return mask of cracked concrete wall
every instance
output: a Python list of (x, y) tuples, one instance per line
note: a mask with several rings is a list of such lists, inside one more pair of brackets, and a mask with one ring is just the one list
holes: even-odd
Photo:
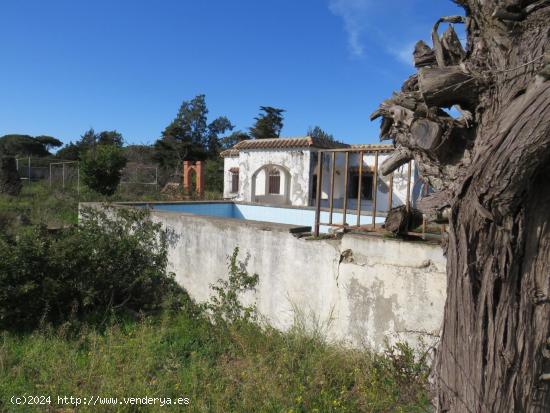
[(176, 279), (198, 303), (208, 300), (211, 294), (210, 285), (227, 276), (228, 257), (238, 245), (241, 261), (248, 257), (248, 272), (259, 274), (259, 283), (255, 293), (242, 297), (245, 302), (256, 302), (259, 313), (273, 326), (282, 330), (290, 328), (297, 317), (311, 328), (321, 328), (329, 340), (339, 341), (351, 346), (367, 346), (381, 351), (385, 342), (406, 341), (417, 347), (423, 341), (430, 345), (437, 336), (442, 320), (446, 284), (445, 261), (440, 246), (347, 234), (340, 240), (308, 240), (296, 238), (289, 231), (292, 226), (251, 221), (199, 216), (189, 214), (153, 211), (152, 218), (170, 230), (172, 241), (169, 252), (169, 269), (176, 274)]

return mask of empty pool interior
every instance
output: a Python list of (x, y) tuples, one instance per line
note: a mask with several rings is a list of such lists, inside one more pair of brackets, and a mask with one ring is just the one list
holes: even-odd
[[(176, 212), (234, 219), (249, 220), (292, 225), (313, 227), (315, 222), (315, 208), (286, 207), (261, 205), (233, 202), (184, 202), (182, 203), (165, 203), (133, 204), (139, 207), (147, 207), (159, 211)], [(347, 210), (346, 222), (351, 225), (356, 225), (357, 221), (357, 215), (356, 211)], [(332, 222), (335, 224), (343, 224), (343, 214), (341, 210), (334, 210)], [(364, 211), (365, 215), (361, 214), (361, 223), (364, 225), (372, 223), (372, 218), (368, 211)], [(329, 220), (329, 211), (321, 210), (321, 222), (326, 224)], [(376, 219), (376, 223), (384, 223), (385, 216), (377, 215)], [(321, 226), (321, 232), (328, 232), (329, 227), (325, 226)]]

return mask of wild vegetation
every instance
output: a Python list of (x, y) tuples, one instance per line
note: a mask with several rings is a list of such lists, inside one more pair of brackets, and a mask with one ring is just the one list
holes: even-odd
[[(49, 231), (40, 224), (54, 220), (61, 223), (76, 222), (76, 192), (50, 191), (46, 185), (24, 185), (20, 197), (0, 195), (0, 215), (10, 211), (12, 218), (4, 218), (0, 246), (0, 402), (0, 410), (19, 411), (44, 411), (43, 406), (15, 406), (7, 403), (12, 395), (52, 395), (52, 411), (65, 411), (76, 406), (57, 406), (57, 396), (142, 397), (186, 397), (190, 399), (189, 411), (355, 412), (424, 412), (430, 403), (426, 387), (428, 370), (425, 358), (403, 345), (390, 348), (383, 354), (376, 354), (366, 349), (350, 349), (326, 342), (321, 329), (312, 332), (299, 321), (285, 334), (263, 323), (251, 306), (242, 306), (238, 297), (255, 286), (262, 274), (249, 274), (237, 251), (228, 260), (228, 278), (212, 286), (212, 300), (204, 305), (194, 304), (166, 271), (166, 250), (169, 240), (159, 227), (147, 220), (146, 212), (127, 211), (116, 213), (116, 217), (84, 210), (80, 226)], [(156, 411), (160, 407), (112, 406), (102, 406), (102, 411)], [(95, 411), (94, 406), (79, 406), (78, 411)], [(80, 197), (102, 197), (85, 191)], [(102, 199), (121, 199), (122, 193)]]
[[(403, 346), (379, 355), (363, 350), (348, 350), (326, 344), (322, 338), (297, 327), (286, 333), (250, 324), (214, 325), (201, 314), (194, 315), (186, 310), (136, 322), (111, 324), (104, 332), (82, 327), (78, 335), (70, 336), (62, 329), (43, 328), (31, 334), (20, 336), (3, 332), (0, 343), (0, 400), (7, 400), (15, 394), (72, 395), (81, 397), (95, 395), (102, 397), (188, 397), (191, 405), (184, 410), (196, 412), (425, 412), (429, 403), (425, 389), (427, 370), (423, 361), (416, 361), (411, 350)], [(156, 411), (160, 408), (125, 406), (102, 406), (101, 411)], [(38, 408), (8, 406), (13, 411), (43, 411)], [(78, 411), (98, 411), (97, 407), (80, 406)]]
[(108, 318), (134, 316), (142, 312), (149, 314), (159, 311), (164, 298), (178, 289), (175, 282), (166, 272), (167, 256), (166, 248), (167, 238), (160, 226), (147, 219), (147, 210), (114, 209), (107, 212), (88, 209), (82, 209), (79, 226), (66, 228), (52, 234), (43, 226), (28, 226), (21, 229), (13, 236), (5, 235), (0, 238), (0, 329), (15, 331), (32, 331), (42, 324), (85, 323), (96, 325), (105, 323)]

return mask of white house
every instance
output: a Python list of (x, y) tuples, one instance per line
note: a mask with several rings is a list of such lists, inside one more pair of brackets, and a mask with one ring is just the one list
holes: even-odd
[[(347, 185), (348, 208), (356, 208), (358, 192), (360, 155), (359, 150), (363, 152), (363, 160), (361, 183), (361, 207), (364, 212), (372, 208), (374, 193), (373, 187), (375, 159), (377, 151), (379, 166), (394, 149), (392, 145), (350, 145), (307, 136), (303, 137), (253, 140), (242, 141), (230, 149), (223, 151), (221, 155), (224, 159), (224, 198), (239, 201), (276, 205), (313, 206), (316, 199), (318, 150), (339, 149), (335, 153), (334, 190), (333, 204), (335, 208), (343, 208), (345, 189), (345, 149), (349, 149)], [(408, 166), (406, 165), (394, 172), (393, 177), (392, 206), (397, 206), (406, 203)], [(332, 178), (332, 155), (327, 153), (323, 159), (322, 206), (328, 207)], [(390, 178), (378, 175), (376, 190), (377, 211), (388, 211)], [(422, 183), (412, 162), (410, 192), (411, 200), (413, 204), (420, 194)]]

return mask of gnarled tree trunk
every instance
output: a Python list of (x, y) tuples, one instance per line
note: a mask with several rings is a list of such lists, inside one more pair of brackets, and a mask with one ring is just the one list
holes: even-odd
[[(550, 83), (549, 79), (550, 65), (550, 0), (456, 0), (465, 9), (466, 19), (454, 16), (441, 19), (433, 29), (433, 51), (423, 42), (416, 45), (415, 60), (420, 72), (406, 81), (401, 92), (384, 101), (372, 117), (383, 117), (381, 139), (393, 139), (399, 150), (395, 160), (389, 159), (383, 169), (388, 172), (414, 158), (422, 175), (439, 192), (424, 204), (428, 217), (449, 219), (448, 240), (446, 244), (448, 283), (443, 329), (433, 372), (436, 408), (441, 412), (550, 412)], [(440, 38), (437, 29), (441, 22), (467, 24), (468, 46), (465, 52), (458, 43), (452, 27)], [(463, 116), (454, 119), (441, 109), (455, 104)]]

